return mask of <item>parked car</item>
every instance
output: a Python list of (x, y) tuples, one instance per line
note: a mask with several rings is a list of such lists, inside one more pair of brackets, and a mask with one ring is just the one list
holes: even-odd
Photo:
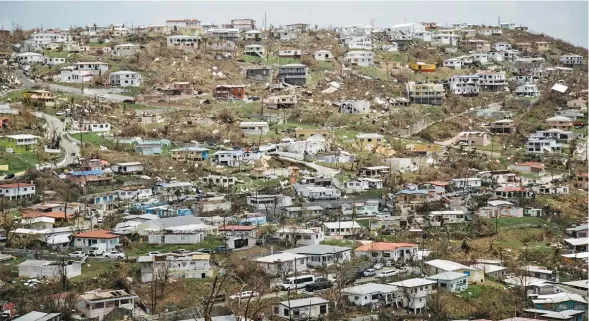
[(66, 114), (66, 112), (64, 111), (58, 111), (57, 113), (56, 111), (56, 116), (65, 116)]
[(205, 248), (201, 248), (197, 250), (197, 252), (210, 254), (213, 253), (213, 250)]
[(386, 278), (391, 277), (398, 274), (398, 271), (394, 270), (386, 270), (382, 272), (377, 274), (375, 277), (378, 278)]
[(256, 297), (260, 295), (259, 294), (258, 292), (250, 291), (243, 291), (245, 292), (238, 293), (230, 296), (231, 301), (232, 300), (239, 299), (244, 299), (252, 297)]
[(7, 174), (4, 178), (5, 179), (11, 179), (15, 178), (15, 174), (13, 173), (9, 173), (11, 174)]
[(313, 291), (325, 289), (329, 288), (333, 286), (332, 282), (325, 278), (318, 278), (313, 283), (305, 285), (305, 290), (309, 292), (313, 292)]
[(154, 252), (150, 252), (147, 254), (151, 257), (161, 255), (161, 253), (157, 251), (152, 251)]
[(393, 264), (392, 260), (386, 260), (385, 262), (385, 266), (388, 267), (394, 266), (393, 265)]
[(92, 247), (87, 251), (87, 255), (90, 256), (102, 256), (105, 252), (105, 250), (104, 249), (100, 249), (96, 247)]
[(84, 257), (87, 255), (82, 251), (76, 251), (71, 253), (68, 255), (71, 257)]
[(409, 268), (407, 267), (401, 267), (398, 269), (398, 273), (407, 273), (409, 272)]
[(105, 258), (109, 258), (124, 259), (124, 257), (125, 257), (123, 253), (116, 251), (110, 251), (104, 254), (104, 256)]
[(363, 276), (368, 277), (375, 276), (376, 274), (376, 270), (372, 268), (368, 269), (364, 271), (363, 272)]
[(379, 270), (383, 268), (384, 267), (382, 263), (378, 263), (374, 264), (373, 268), (377, 270)]
[(222, 245), (223, 246), (217, 246), (214, 252), (217, 253), (227, 253), (232, 251), (232, 249), (231, 249), (226, 246)]
[(189, 253), (189, 251), (185, 249), (178, 249), (174, 251), (171, 253), (182, 254)]
[(104, 219), (102, 217), (98, 217), (100, 218), (97, 218), (97, 223), (101, 223), (100, 224), (104, 222)]

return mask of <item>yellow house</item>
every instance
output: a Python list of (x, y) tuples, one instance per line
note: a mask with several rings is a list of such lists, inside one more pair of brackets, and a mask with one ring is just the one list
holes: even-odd
[(296, 139), (302, 140), (306, 140), (308, 138), (317, 134), (321, 136), (326, 139), (333, 139), (334, 133), (333, 131), (325, 129), (295, 129), (295, 135)]
[(362, 133), (357, 135), (357, 141), (361, 149), (370, 148), (376, 148), (383, 145), (385, 141), (384, 136), (376, 133), (366, 133), (364, 134)]
[(37, 101), (44, 102), (46, 106), (51, 106), (55, 104), (56, 97), (55, 96), (52, 92), (43, 90), (31, 90), (33, 91), (28, 91), (23, 93), (23, 98), (28, 99), (32, 101)]
[(415, 62), (410, 64), (410, 68), (414, 71), (419, 72), (435, 72), (436, 70), (436, 65), (434, 64), (429, 64), (422, 62)]

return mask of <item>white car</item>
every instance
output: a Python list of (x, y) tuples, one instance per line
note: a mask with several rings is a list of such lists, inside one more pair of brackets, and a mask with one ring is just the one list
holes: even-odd
[(63, 111), (60, 111), (56, 112), (56, 115), (59, 116), (65, 116), (66, 114), (67, 113)]
[(87, 255), (82, 251), (76, 251), (71, 253), (68, 255), (71, 257), (84, 257)]
[(40, 283), (40, 281), (36, 279), (30, 279), (24, 282), (24, 284), (25, 286), (34, 287), (39, 283)]
[(154, 252), (150, 252), (147, 254), (151, 257), (161, 255), (161, 253), (157, 251), (152, 251)]
[(398, 274), (398, 271), (392, 270), (386, 270), (376, 275), (375, 278), (386, 278), (391, 277)]
[(238, 293), (230, 296), (231, 301), (232, 300), (239, 299), (246, 299), (251, 297), (255, 297), (259, 296), (259, 294), (258, 292), (250, 291), (243, 291), (245, 292)]
[(97, 219), (97, 223), (103, 223), (104, 221), (105, 220), (101, 217), (100, 217), (98, 218)]
[(110, 252), (106, 252), (104, 255), (105, 258), (109, 258), (124, 259), (124, 257), (125, 257), (123, 253), (116, 251), (108, 251)]
[(381, 263), (378, 263), (374, 264), (373, 268), (377, 270), (379, 270), (383, 268), (383, 264)]

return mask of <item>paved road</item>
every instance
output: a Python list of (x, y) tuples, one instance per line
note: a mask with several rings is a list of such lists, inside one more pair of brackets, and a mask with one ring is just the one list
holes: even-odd
[(280, 152), (276, 152), (272, 154), (276, 154), (277, 158), (291, 162), (296, 163), (303, 164), (308, 167), (313, 169), (320, 175), (322, 175), (326, 177), (333, 177), (341, 171), (338, 170), (323, 166), (310, 162), (308, 162), (293, 158), (284, 156), (280, 156)]
[(77, 161), (81, 157), (80, 153), (80, 149), (76, 142), (70, 141), (66, 134), (65, 129), (65, 124), (59, 119), (53, 116), (46, 114), (42, 114), (42, 117), (47, 120), (47, 129), (45, 133), (47, 137), (51, 137), (55, 131), (61, 138), (60, 143), (60, 147), (64, 149), (65, 153), (65, 157), (64, 161), (60, 162), (57, 167), (66, 167), (71, 164)]

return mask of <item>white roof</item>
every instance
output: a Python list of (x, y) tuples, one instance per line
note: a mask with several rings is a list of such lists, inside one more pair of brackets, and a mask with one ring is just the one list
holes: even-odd
[(492, 264), (488, 264), (478, 263), (479, 264), (474, 264), (469, 266), (475, 269), (484, 271), (486, 273), (492, 273), (505, 270), (508, 268), (506, 267), (500, 266)]
[(550, 89), (563, 93), (569, 88), (567, 86), (560, 84), (556, 83), (558, 84), (554, 84), (554, 86)]
[(373, 283), (366, 283), (364, 284), (358, 285), (342, 289), (342, 293), (351, 294), (355, 294), (360, 295), (376, 293), (389, 293), (397, 291), (398, 287), (392, 285)]
[(246, 126), (268, 126), (268, 123), (266, 122), (242, 122), (238, 125), (241, 127)]
[(561, 282), (561, 284), (567, 285), (569, 286), (578, 287), (582, 288), (589, 289), (589, 280), (576, 280), (578, 281)]
[(406, 288), (410, 288), (428, 285), (434, 284), (437, 282), (423, 278), (412, 278), (414, 279), (410, 279), (397, 282), (389, 283), (391, 285)]
[(430, 215), (464, 215), (465, 213), (464, 211), (458, 210), (450, 210), (446, 211), (432, 211), (431, 210)]
[(109, 75), (113, 75), (128, 74), (138, 74), (140, 73), (133, 71), (125, 70), (123, 71), (119, 71), (113, 72)]
[(384, 136), (376, 133), (359, 133), (361, 134), (357, 134), (357, 138), (384, 138)]
[(129, 166), (142, 165), (142, 163), (138, 162), (129, 162), (125, 163), (118, 163), (113, 165), (124, 166)]
[(572, 301), (578, 302), (587, 303), (581, 295), (572, 293), (565, 293), (563, 292), (559, 293), (546, 295), (538, 295), (537, 299), (531, 301), (535, 304), (559, 303), (561, 302)]
[(428, 261), (424, 263), (444, 271), (453, 271), (462, 269), (469, 270), (475, 270), (475, 269), (459, 263), (451, 261), (445, 260), (435, 259), (437, 260)]
[(343, 221), (341, 222), (326, 222), (325, 221), (324, 226), (330, 229), (336, 229), (341, 228), (345, 229), (354, 228), (362, 228), (361, 224), (360, 226), (356, 221)]
[(569, 244), (574, 246), (583, 245), (589, 245), (589, 238), (585, 237), (581, 237), (583, 238), (574, 238), (564, 239), (565, 242)]
[(503, 206), (501, 205), (508, 206), (514, 206), (514, 204), (510, 202), (501, 200), (494, 200), (492, 201), (487, 201), (488, 205), (493, 206)]
[(447, 281), (459, 279), (464, 277), (468, 277), (468, 275), (463, 273), (455, 272), (449, 271), (451, 272), (447, 272), (436, 274), (431, 276), (427, 276), (426, 279), (431, 280), (449, 280)]
[(518, 269), (520, 270), (533, 272), (538, 273), (547, 274), (551, 274), (554, 272), (551, 270), (549, 270), (543, 267), (531, 265), (527, 265), (529, 266), (524, 266)]
[(554, 121), (569, 122), (573, 120), (567, 117), (561, 116), (556, 116), (546, 119), (547, 123), (549, 121)]
[(17, 134), (15, 135), (6, 135), (3, 137), (8, 137), (14, 139), (35, 139), (39, 137), (34, 135), (28, 134)]
[(282, 253), (261, 257), (255, 260), (257, 262), (267, 263), (271, 263), (284, 262), (291, 261), (308, 257), (305, 255), (299, 254), (286, 252), (282, 252)]
[(307, 306), (314, 305), (323, 304), (327, 304), (330, 302), (329, 301), (320, 297), (313, 297), (309, 298), (306, 298), (280, 302), (280, 305), (286, 306), (291, 308), (309, 307)]
[(581, 253), (565, 254), (561, 255), (561, 256), (566, 258), (581, 259), (589, 259), (589, 252), (579, 252)]

